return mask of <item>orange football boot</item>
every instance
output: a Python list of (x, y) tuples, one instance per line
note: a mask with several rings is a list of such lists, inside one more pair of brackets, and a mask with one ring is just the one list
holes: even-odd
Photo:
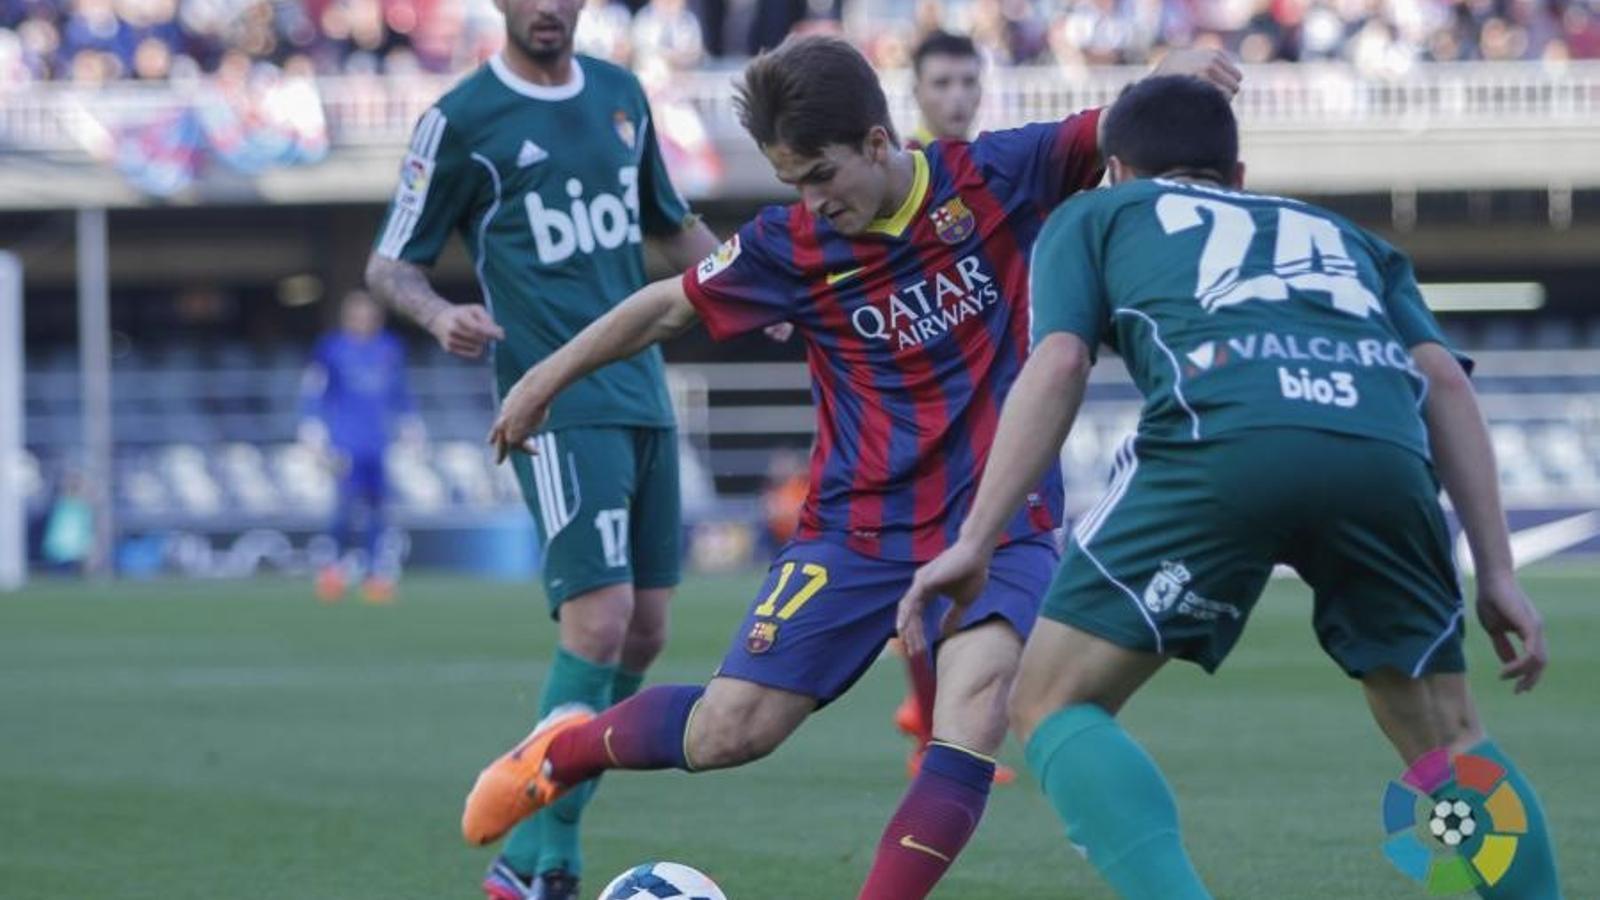
[(392, 603), (395, 599), (395, 583), (389, 579), (378, 577), (370, 577), (363, 582), (362, 589), (363, 599), (370, 605), (386, 605)]
[(315, 592), (318, 600), (326, 604), (336, 603), (341, 599), (345, 591), (345, 581), (342, 572), (338, 565), (330, 565), (322, 568), (315, 579)]
[(555, 782), (547, 773), (546, 755), (553, 739), (561, 733), (594, 719), (594, 712), (582, 704), (566, 704), (556, 708), (540, 721), (523, 741), (482, 770), (466, 800), (462, 818), (462, 833), (467, 842), (474, 845), (486, 845), (500, 838), (519, 822), (558, 799), (569, 787)]

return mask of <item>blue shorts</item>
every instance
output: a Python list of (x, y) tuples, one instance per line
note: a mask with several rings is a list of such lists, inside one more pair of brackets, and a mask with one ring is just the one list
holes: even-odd
[[(717, 674), (806, 695), (826, 704), (843, 694), (870, 667), (894, 632), (897, 606), (911, 582), (919, 563), (871, 558), (826, 540), (792, 541), (777, 556), (749, 612), (742, 620)], [(1024, 640), (1030, 634), (1059, 557), (1052, 537), (1040, 535), (1000, 548), (993, 557), (988, 586), (959, 622), (963, 629), (997, 617), (1009, 623)], [(942, 597), (928, 607), (925, 622), (929, 635), (936, 635), (951, 603)]]

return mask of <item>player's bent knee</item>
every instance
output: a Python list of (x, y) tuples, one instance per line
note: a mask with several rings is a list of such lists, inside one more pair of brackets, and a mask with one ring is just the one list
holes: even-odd
[(688, 739), (688, 759), (695, 771), (733, 767), (757, 760), (771, 753), (781, 742), (786, 733), (776, 733), (764, 727), (759, 719), (732, 714), (727, 709), (707, 708), (703, 702), (695, 711)]
[(597, 663), (614, 664), (620, 660), (627, 640), (632, 609), (632, 593), (626, 584), (596, 590), (568, 600), (560, 607), (560, 632), (562, 645), (568, 650)]
[(624, 640), (621, 656), (621, 664), (624, 669), (635, 672), (643, 672), (650, 666), (665, 648), (667, 637), (665, 626), (640, 633), (634, 630), (629, 630)]
[(773, 752), (798, 726), (814, 707), (815, 701), (808, 697), (735, 679), (717, 678), (711, 682), (690, 721), (687, 747), (690, 764), (697, 770), (732, 767), (759, 759)]

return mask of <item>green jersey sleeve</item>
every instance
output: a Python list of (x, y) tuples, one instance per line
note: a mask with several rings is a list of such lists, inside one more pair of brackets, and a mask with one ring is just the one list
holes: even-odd
[(1095, 355), (1109, 330), (1111, 313), (1101, 278), (1103, 247), (1094, 206), (1087, 194), (1083, 200), (1070, 201), (1057, 210), (1047, 221), (1034, 245), (1030, 267), (1031, 340), (1035, 345), (1053, 332), (1069, 332), (1082, 338)]
[(1406, 255), (1380, 239), (1369, 236), (1379, 255), (1383, 269), (1384, 286), (1383, 297), (1384, 310), (1407, 349), (1423, 343), (1437, 343), (1450, 351), (1469, 374), (1475, 369), (1475, 360), (1452, 347), (1422, 296), (1412, 264)]
[(1443, 333), (1426, 305), (1417, 282), (1411, 262), (1405, 255), (1383, 241), (1373, 238), (1380, 255), (1384, 280), (1383, 303), (1385, 311), (1406, 347), (1429, 342), (1446, 344)]
[(683, 229), (690, 214), (689, 207), (671, 181), (657, 137), (657, 130), (653, 113), (646, 123), (643, 138), (643, 145), (639, 168), (641, 209), (641, 219), (644, 232), (650, 236), (667, 237), (676, 234)]
[(377, 253), (384, 257), (430, 266), (442, 251), (451, 233), (470, 211), (478, 186), (479, 170), (458, 130), (453, 128), (442, 110), (435, 105), (419, 119), (400, 169), (399, 181), (377, 241)]

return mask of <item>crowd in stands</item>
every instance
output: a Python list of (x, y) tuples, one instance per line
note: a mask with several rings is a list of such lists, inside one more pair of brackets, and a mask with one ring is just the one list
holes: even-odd
[[(684, 70), (743, 57), (798, 28), (844, 32), (886, 68), (902, 65), (919, 35), (935, 27), (970, 32), (994, 63), (1082, 65), (1144, 63), (1166, 46), (1198, 43), (1227, 46), (1247, 62), (1344, 60), (1373, 75), (1401, 71), (1419, 61), (1600, 59), (1600, 0), (957, 0), (632, 0), (588, 0), (577, 39), (582, 50), (648, 71)], [(0, 87), (49, 80), (94, 84), (119, 79), (159, 81), (254, 64), (277, 66), (286, 74), (452, 72), (472, 67), (497, 48), (504, 27), (492, 0), (0, 0)]]
[[(685, 70), (723, 59), (738, 59), (796, 29), (836, 30), (856, 39), (882, 67), (901, 66), (919, 34), (935, 27), (969, 31), (996, 64), (1059, 64), (1069, 67), (1146, 62), (1166, 46), (1199, 43), (1227, 46), (1246, 62), (1342, 60), (1373, 74), (1402, 70), (1415, 62), (1484, 59), (1600, 59), (1600, 0), (967, 0), (955, 3), (918, 0), (588, 0), (578, 37), (582, 50), (642, 69)], [(473, 66), (498, 46), (503, 26), (492, 0), (0, 0), (0, 85), (49, 80), (96, 83), (123, 78), (162, 80), (253, 63), (280, 67), (287, 74), (451, 72)]]

